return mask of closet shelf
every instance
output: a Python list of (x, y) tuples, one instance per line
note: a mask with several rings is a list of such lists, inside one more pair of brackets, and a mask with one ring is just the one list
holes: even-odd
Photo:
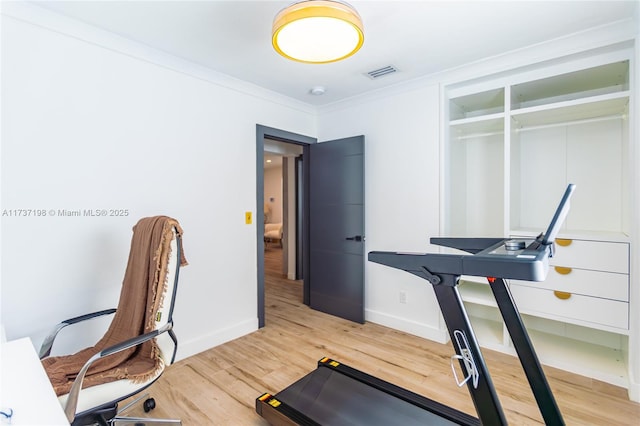
[(621, 117), (627, 113), (629, 98), (629, 91), (619, 92), (568, 101), (559, 102), (550, 104), (513, 110), (511, 116), (515, 123), (515, 128), (524, 128), (543, 125), (554, 124), (569, 123), (573, 121), (582, 121), (590, 119), (615, 116)]
[(502, 134), (504, 127), (504, 113), (497, 113), (478, 117), (468, 118), (450, 121), (451, 131), (457, 137), (465, 137), (471, 135), (493, 134), (497, 133)]
[(463, 276), (460, 280), (458, 289), (464, 301), (467, 302), (485, 306), (497, 307), (497, 304), (486, 279), (478, 277), (469, 277)]
[[(617, 232), (601, 231), (577, 229), (564, 229), (559, 233), (558, 238), (565, 239), (575, 239), (597, 241), (624, 242), (630, 242), (630, 238), (628, 234), (623, 232)], [(510, 237), (535, 238), (539, 233), (541, 228), (517, 228), (513, 227), (509, 232)]]
[(625, 351), (570, 338), (546, 333), (536, 330), (529, 330), (529, 335), (535, 346), (543, 364), (593, 378), (622, 387), (628, 387), (628, 377), (626, 369), (627, 357)]

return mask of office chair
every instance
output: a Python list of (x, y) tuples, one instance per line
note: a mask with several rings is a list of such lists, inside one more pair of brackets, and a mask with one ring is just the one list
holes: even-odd
[[(135, 225), (130, 255), (117, 309), (108, 309), (72, 318), (58, 324), (44, 340), (39, 353), (45, 369), (57, 368), (82, 353), (59, 357), (49, 357), (56, 336), (65, 327), (105, 315), (115, 314), (109, 329), (101, 341), (91, 348), (86, 348), (88, 359), (77, 363), (81, 368), (66, 372), (69, 381), (56, 388), (56, 381), (48, 371), (68, 420), (72, 426), (91, 425), (113, 425), (122, 422), (140, 424), (157, 422), (181, 424), (180, 420), (124, 417), (122, 412), (149, 395), (143, 395), (119, 410), (118, 403), (140, 393), (156, 381), (167, 367), (174, 362), (177, 349), (177, 339), (173, 329), (172, 315), (175, 302), (180, 267), (187, 265), (182, 248), (182, 229), (176, 220), (163, 216), (142, 219)], [(114, 344), (102, 345), (116, 322), (142, 316), (143, 332)], [(129, 309), (127, 289), (132, 288), (126, 283), (134, 281), (139, 290), (147, 295), (144, 312), (129, 314), (122, 309)], [(134, 360), (140, 353), (151, 356), (152, 360), (144, 359), (145, 364), (154, 363), (154, 370), (140, 376), (122, 378), (123, 374), (136, 369)], [(100, 365), (122, 356), (128, 357), (126, 367), (96, 370)], [(152, 397), (144, 401), (144, 411), (148, 412), (156, 406)], [(134, 246), (146, 245), (143, 255), (134, 256)], [(127, 280), (128, 276), (135, 276), (135, 280)], [(146, 258), (141, 265), (137, 259)], [(83, 388), (83, 381), (87, 387)]]

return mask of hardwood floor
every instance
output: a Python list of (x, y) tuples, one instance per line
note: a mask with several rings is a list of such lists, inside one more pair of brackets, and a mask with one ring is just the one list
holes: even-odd
[[(453, 348), (371, 323), (361, 325), (314, 311), (302, 304), (302, 283), (286, 280), (279, 269), (280, 250), (271, 244), (265, 252), (266, 328), (173, 364), (150, 390), (158, 405), (150, 416), (182, 418), (183, 425), (266, 425), (265, 421), (255, 413), (254, 400), (264, 392), (276, 393), (314, 369), (318, 360), (324, 356), (329, 356), (351, 366), (473, 415), (475, 411), (467, 390), (455, 385), (448, 362)], [(552, 368), (544, 368), (567, 425), (640, 425), (640, 404), (630, 402), (624, 389)], [(538, 425), (543, 423), (517, 358), (484, 349), (486, 360), (509, 423), (516, 425)], [(141, 409), (136, 408), (133, 413), (145, 416)]]

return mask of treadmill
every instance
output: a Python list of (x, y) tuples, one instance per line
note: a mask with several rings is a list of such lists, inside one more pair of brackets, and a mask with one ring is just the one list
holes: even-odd
[[(543, 281), (548, 273), (550, 257), (554, 256), (554, 241), (569, 210), (571, 196), (575, 188), (575, 184), (569, 184), (546, 231), (533, 239), (475, 238), (430, 238), (431, 244), (458, 249), (469, 254), (409, 253), (373, 251), (368, 254), (369, 261), (403, 270), (425, 279), (432, 285), (450, 335), (455, 354), (451, 358), (451, 367), (458, 386), (467, 386), (478, 415), (474, 417), (326, 357), (319, 360), (316, 369), (277, 394), (265, 393), (256, 399), (256, 412), (273, 425), (381, 425), (506, 425), (507, 421), (457, 288), (461, 275), (486, 277), (546, 425), (564, 425), (564, 421), (505, 280), (509, 279)], [(458, 377), (455, 366), (457, 361), (465, 377)]]

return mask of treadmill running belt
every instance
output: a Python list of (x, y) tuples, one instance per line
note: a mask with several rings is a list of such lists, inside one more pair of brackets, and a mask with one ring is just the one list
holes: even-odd
[(382, 391), (353, 379), (329, 368), (318, 368), (276, 395), (277, 399), (306, 415), (320, 424), (330, 426), (365, 425), (369, 426), (378, 425), (382, 426), (397, 425), (409, 426), (414, 425), (454, 425), (458, 424), (441, 417)]

